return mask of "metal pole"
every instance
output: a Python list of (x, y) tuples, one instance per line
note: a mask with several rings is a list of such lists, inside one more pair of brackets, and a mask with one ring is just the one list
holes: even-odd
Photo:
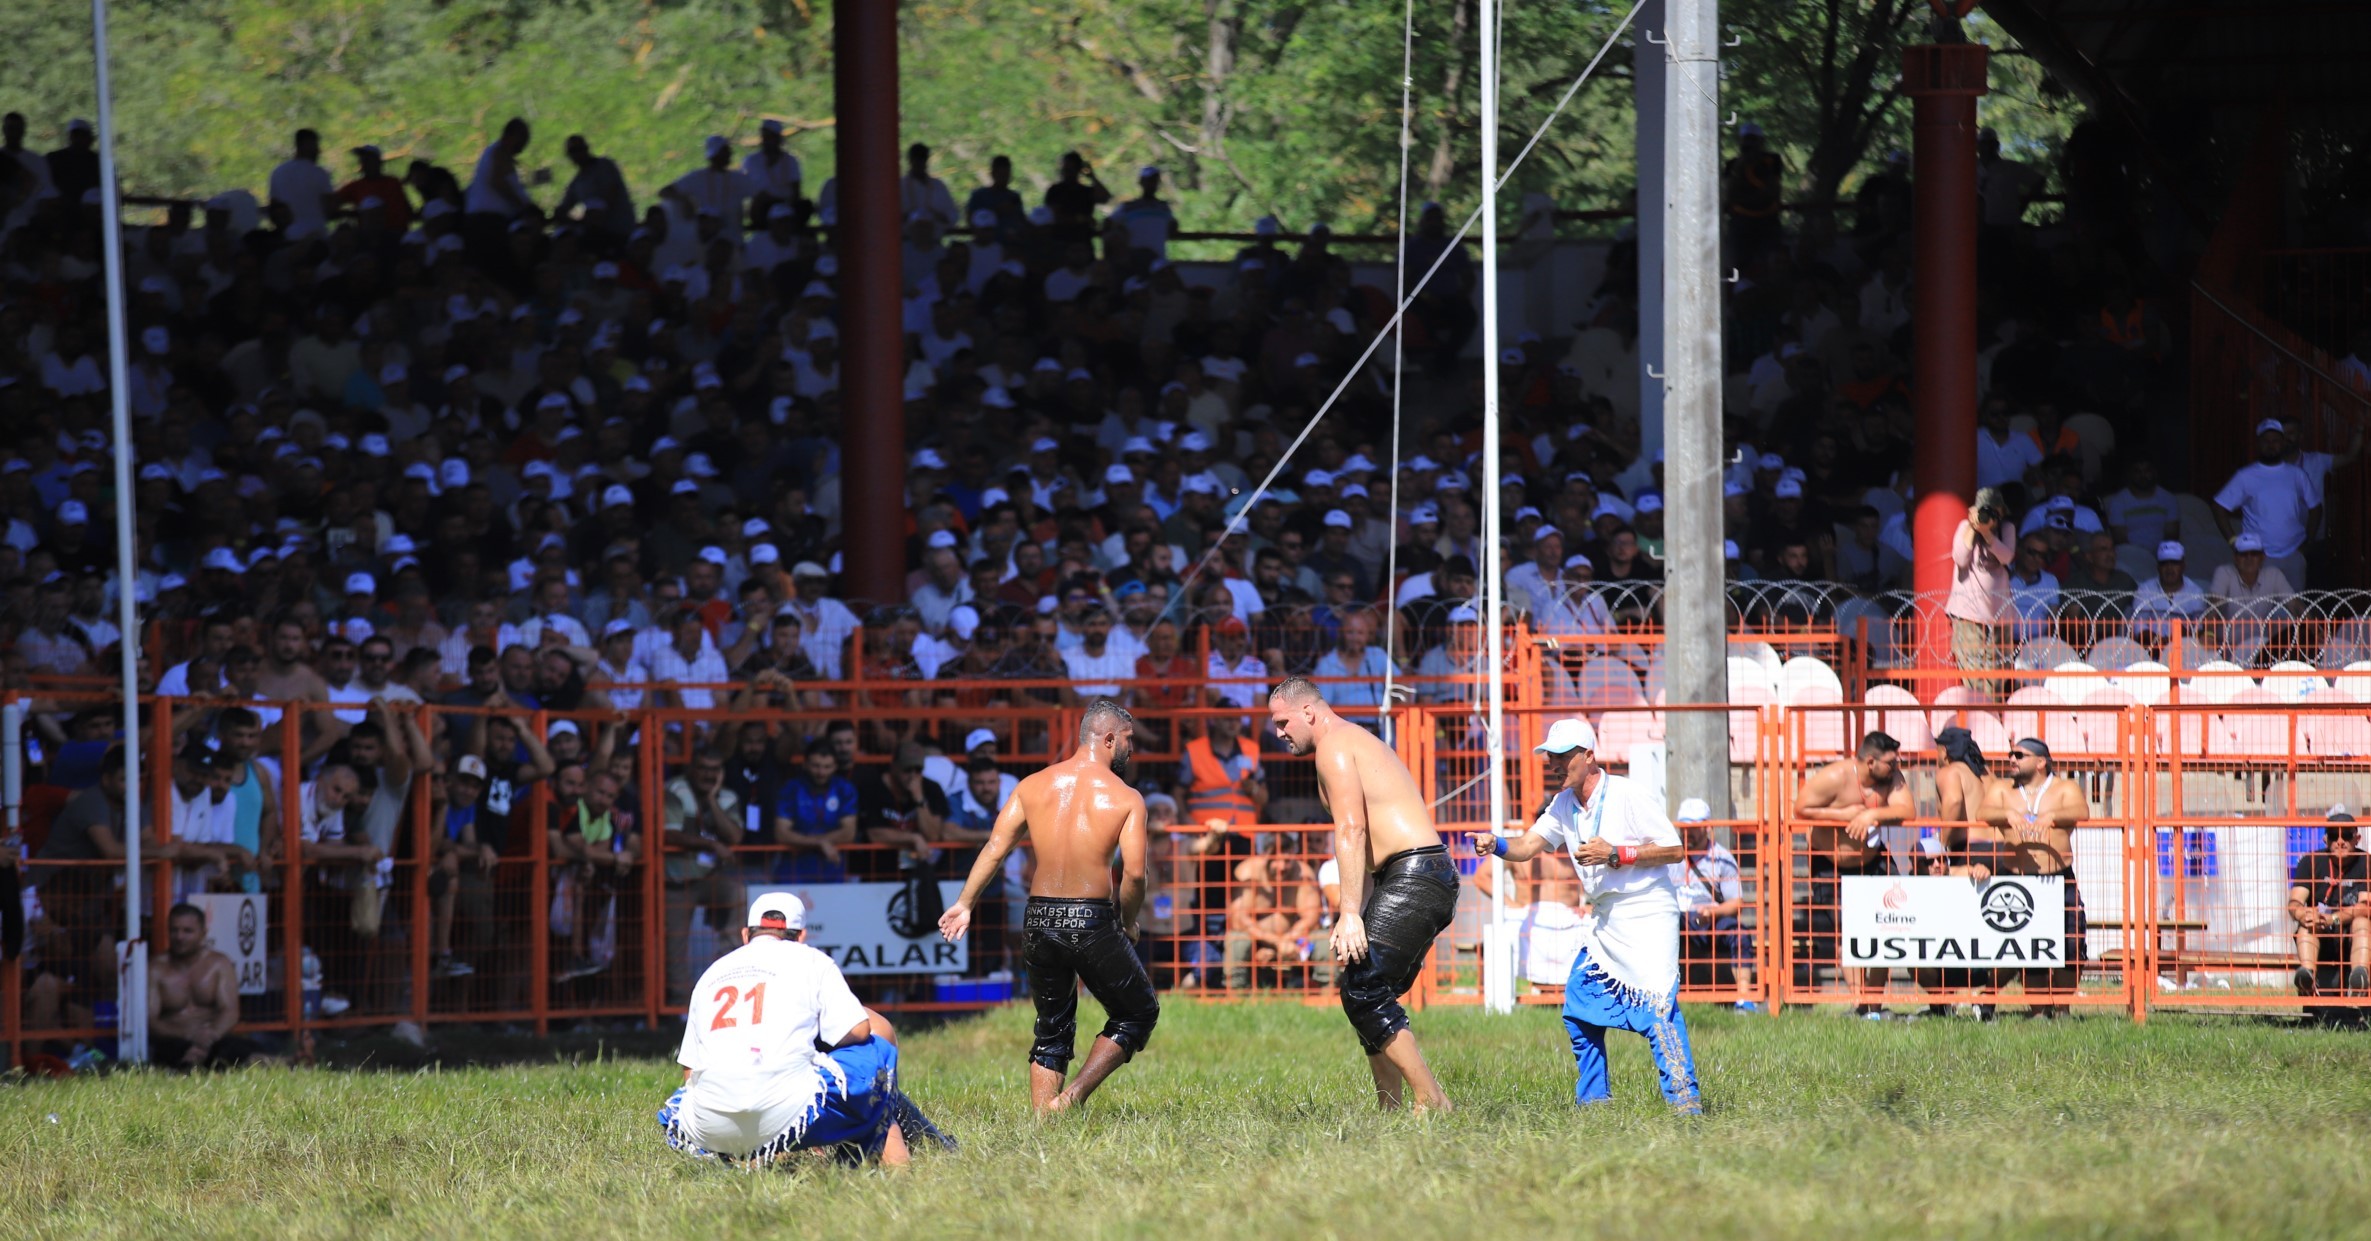
[[(1672, 704), (1720, 704), (1728, 699), (1726, 671), (1722, 466), (1720, 222), (1717, 191), (1720, 144), (1717, 0), (1665, 0), (1662, 156), (1662, 352), (1667, 550), (1665, 609), (1667, 699)], [(1667, 718), (1668, 797), (1703, 796), (1717, 819), (1730, 818), (1728, 717), (1719, 711), (1678, 711)]]
[(837, 0), (833, 7), (838, 214), (835, 244), (841, 269), (838, 325), (843, 343), (842, 527), (845, 535), (844, 592), (852, 598), (890, 604), (905, 598), (905, 527), (904, 340), (902, 316), (898, 29), (896, 0)]
[(118, 612), (125, 768), (125, 934), (119, 964), (119, 1060), (138, 1064), (147, 1061), (147, 960), (141, 935), (141, 803), (138, 659), (140, 639), (135, 592), (134, 459), (128, 398), (128, 343), (123, 298), (123, 268), (118, 188), (114, 157), (106, 0), (92, 0), (104, 265), (107, 286), (117, 558)]
[[(1636, 357), (1659, 362), (1664, 357), (1663, 257), (1665, 220), (1660, 207), (1664, 200), (1664, 111), (1667, 70), (1665, 47), (1642, 36), (1634, 42), (1634, 148), (1636, 171), (1634, 203), (1638, 264)], [(1642, 367), (1638, 378), (1640, 451), (1649, 454), (1665, 447), (1664, 384)], [(1636, 18), (1644, 30), (1661, 34), (1665, 28), (1663, 0), (1647, 0)]]
[(1921, 667), (1950, 667), (1949, 621), (1940, 610), (1952, 581), (1951, 546), (1975, 490), (1974, 450), (1977, 433), (1976, 365), (1977, 97), (1985, 92), (1987, 50), (1979, 44), (1915, 46), (1904, 50), (1903, 89), (1914, 101), (1913, 165), (1915, 263), (1913, 287), (1914, 363), (1914, 418), (1919, 430), (1914, 451), (1913, 582), (1919, 598)]
[[(1504, 772), (1504, 662), (1502, 517), (1500, 491), (1500, 355), (1497, 222), (1498, 0), (1480, 0), (1476, 23), (1480, 37), (1480, 157), (1482, 176), (1481, 231), (1481, 309), (1484, 394), (1482, 463), (1481, 614), (1485, 643), (1483, 678), (1487, 702), (1486, 747), (1489, 828), (1496, 833), (1507, 820)], [(1492, 861), (1491, 940), (1484, 975), (1485, 1004), (1493, 1013), (1513, 1011), (1512, 951), (1506, 924), (1506, 887), (1511, 875), (1504, 861)]]

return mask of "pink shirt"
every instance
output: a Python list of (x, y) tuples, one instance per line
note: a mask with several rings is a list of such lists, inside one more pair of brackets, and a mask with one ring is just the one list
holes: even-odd
[(1993, 539), (1980, 537), (1971, 523), (1963, 521), (1955, 532), (1952, 551), (1953, 585), (1944, 611), (1952, 618), (1988, 623), (1998, 621), (2009, 608), (2011, 596), (2007, 564), (2017, 537), (2014, 525), (2003, 519)]

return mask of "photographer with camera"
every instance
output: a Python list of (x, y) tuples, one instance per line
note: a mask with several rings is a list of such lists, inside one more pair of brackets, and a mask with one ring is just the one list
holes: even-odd
[[(1968, 514), (1955, 531), (1952, 548), (1953, 584), (1944, 612), (1950, 618), (1953, 661), (1965, 672), (1979, 673), (1999, 667), (2003, 661), (1996, 642), (1997, 626), (2012, 604), (2009, 565), (2018, 534), (2008, 517), (2008, 504), (1997, 488), (1979, 488)], [(1989, 697), (1997, 692), (1993, 681), (1979, 677), (1964, 678), (1969, 689)]]

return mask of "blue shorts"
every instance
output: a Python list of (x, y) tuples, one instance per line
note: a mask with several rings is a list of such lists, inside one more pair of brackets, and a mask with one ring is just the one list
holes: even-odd
[(657, 1112), (657, 1120), (669, 1146), (698, 1157), (715, 1157), (730, 1163), (745, 1159), (755, 1164), (792, 1151), (846, 1147), (845, 1153), (862, 1157), (878, 1156), (885, 1142), (888, 1129), (894, 1120), (898, 1051), (895, 1045), (876, 1035), (859, 1044), (833, 1050), (829, 1056), (846, 1078), (845, 1086), (831, 1084), (799, 1123), (743, 1156), (716, 1155), (697, 1146), (677, 1122), (685, 1087), (678, 1087)]

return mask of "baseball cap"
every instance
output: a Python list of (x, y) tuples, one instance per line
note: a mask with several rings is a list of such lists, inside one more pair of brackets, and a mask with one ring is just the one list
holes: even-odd
[(2158, 563), (2177, 562), (2186, 560), (2185, 548), (2179, 541), (2167, 540), (2159, 544), (2156, 551), (2156, 559)]
[(236, 552), (226, 547), (218, 547), (207, 553), (201, 563), (203, 568), (227, 572), (234, 574), (244, 574), (246, 566)]
[(795, 895), (788, 892), (768, 892), (758, 896), (751, 903), (746, 921), (748, 927), (790, 930), (805, 930), (805, 904)]
[(633, 502), (632, 492), (623, 485), (612, 483), (602, 492), (601, 499), (603, 507), (630, 506)]
[(1568, 718), (1557, 721), (1552, 725), (1543, 741), (1535, 748), (1535, 752), (1547, 754), (1565, 754), (1578, 750), (1595, 751), (1597, 742), (1593, 729), (1584, 719)]
[(1352, 518), (1345, 512), (1337, 509), (1327, 511), (1323, 519), (1323, 524), (1327, 527), (1347, 529), (1353, 529), (1355, 524)]
[(1792, 479), (1781, 479), (1774, 487), (1773, 496), (1777, 499), (1801, 499), (1803, 494), (1802, 484)]
[(603, 626), (602, 633), (603, 639), (633, 633), (635, 628), (630, 620), (623, 618), (616, 618), (609, 621)]
[(1134, 473), (1125, 464), (1114, 464), (1108, 466), (1104, 474), (1104, 482), (1113, 485), (1129, 484), (1135, 482)]
[(356, 572), (348, 576), (345, 583), (345, 593), (350, 595), (355, 594), (376, 594), (376, 582), (370, 573)]
[(1712, 816), (1708, 802), (1700, 798), (1690, 797), (1681, 802), (1675, 816), (1675, 822), (1686, 823), (1699, 823), (1707, 820)]
[(748, 555), (749, 562), (754, 565), (779, 563), (781, 556), (780, 550), (775, 544), (768, 542), (757, 542), (750, 547)]
[(57, 522), (62, 525), (87, 525), (89, 521), (88, 509), (81, 500), (67, 499), (60, 504), (56, 512)]
[(793, 577), (829, 577), (829, 570), (820, 563), (810, 561), (801, 561), (794, 565), (791, 572)]
[(483, 781), (488, 779), (488, 772), (484, 759), (476, 754), (462, 755), (455, 765), (454, 775), (458, 777), (470, 777)]
[(926, 546), (931, 549), (953, 549), (958, 545), (958, 539), (952, 530), (942, 529), (932, 533), (926, 541)]
[(2255, 427), (2255, 433), (2259, 435), (2267, 433), (2279, 433), (2285, 430), (2281, 422), (2276, 418), (2266, 418), (2259, 421)]
[(2266, 549), (2261, 536), (2251, 532), (2244, 532), (2233, 538), (2231, 546), (2235, 554), (2261, 553)]
[(965, 736), (963, 748), (966, 753), (977, 749), (984, 745), (995, 745), (998, 739), (992, 729), (979, 728), (971, 731)]

